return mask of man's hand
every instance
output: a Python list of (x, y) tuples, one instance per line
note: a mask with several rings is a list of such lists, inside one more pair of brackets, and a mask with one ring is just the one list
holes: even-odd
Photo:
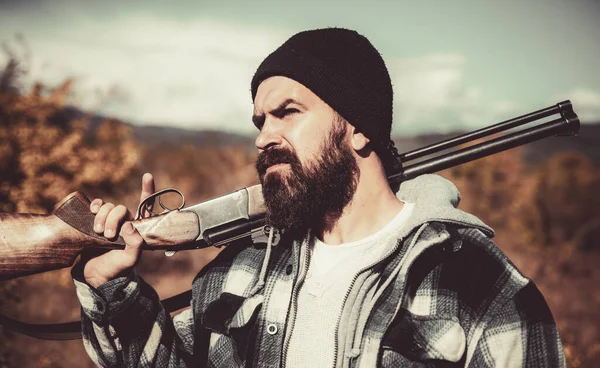
[[(141, 247), (143, 243), (143, 239), (137, 231), (129, 221), (133, 220), (132, 214), (125, 206), (121, 205), (116, 206), (111, 203), (105, 203), (100, 199), (94, 199), (91, 203), (90, 208), (91, 212), (96, 214), (94, 224), (94, 231), (99, 234), (104, 234), (105, 237), (112, 240), (116, 238), (119, 233), (122, 236), (126, 244), (125, 250), (113, 250), (89, 260), (84, 267), (84, 277), (87, 282), (95, 288), (102, 284), (117, 277), (124, 272), (132, 268), (141, 256)], [(147, 172), (142, 178), (142, 188), (140, 201), (155, 192), (153, 176)]]

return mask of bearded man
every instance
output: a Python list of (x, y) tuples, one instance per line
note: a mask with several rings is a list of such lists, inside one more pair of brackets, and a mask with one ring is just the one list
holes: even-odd
[[(483, 367), (502, 366), (553, 367), (565, 365), (563, 351), (552, 315), (535, 285), (520, 273), (490, 239), (494, 232), (477, 218), (458, 209), (459, 193), (451, 183), (435, 175), (425, 175), (403, 183), (395, 194), (385, 175), (395, 170), (395, 150), (390, 142), (392, 115), (392, 88), (388, 71), (379, 53), (365, 37), (347, 29), (331, 28), (297, 33), (263, 61), (251, 82), (254, 110), (253, 121), (260, 132), (255, 142), (260, 154), (256, 165), (263, 190), (269, 225), (285, 232), (280, 242), (274, 246), (272, 229), (267, 246), (224, 249), (194, 280), (191, 308), (172, 318), (161, 305), (155, 291), (133, 271), (143, 240), (130, 223), (131, 215), (125, 208), (95, 199), (90, 206), (95, 215), (95, 231), (113, 239), (119, 232), (128, 244), (123, 251), (113, 251), (74, 266), (73, 274), (82, 309), (84, 346), (95, 363), (104, 366), (148, 367), (238, 367), (351, 367), (398, 366)], [(154, 192), (152, 176), (143, 176), (142, 198)]]

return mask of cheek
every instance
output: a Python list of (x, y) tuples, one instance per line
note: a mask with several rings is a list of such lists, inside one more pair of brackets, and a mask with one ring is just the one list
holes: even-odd
[(297, 157), (298, 157), (303, 167), (310, 168), (314, 167), (316, 163), (321, 157), (324, 143), (324, 139), (321, 135), (317, 134), (313, 134), (305, 137), (306, 139), (299, 143), (295, 148)]
[(287, 139), (303, 166), (309, 167), (314, 166), (314, 162), (320, 157), (328, 139), (334, 116), (329, 111), (324, 109), (323, 111), (318, 111), (304, 115), (302, 119), (296, 120), (287, 133)]

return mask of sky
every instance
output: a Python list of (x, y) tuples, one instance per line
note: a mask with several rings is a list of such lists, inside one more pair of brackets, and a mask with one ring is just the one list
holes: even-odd
[[(0, 39), (23, 63), (28, 72), (24, 80), (25, 89), (36, 80), (53, 87), (70, 77), (76, 81), (71, 103), (93, 112), (117, 117), (134, 124), (163, 125), (193, 129), (217, 129), (254, 135), (250, 81), (259, 63), (289, 37), (303, 30), (335, 26), (354, 29), (369, 38), (382, 55), (391, 74), (395, 97), (393, 135), (406, 135), (474, 129), (549, 106), (569, 98), (583, 122), (600, 122), (600, 0), (411, 1), (373, 0), (234, 1), (220, 0), (179, 1), (12, 1), (0, 0)], [(0, 52), (0, 68), (5, 65), (9, 54)]]

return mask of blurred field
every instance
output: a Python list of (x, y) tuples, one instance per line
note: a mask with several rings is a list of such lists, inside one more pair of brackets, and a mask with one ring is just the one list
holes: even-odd
[[(39, 85), (25, 92), (17, 88), (19, 67), (17, 62), (8, 65), (0, 74), (0, 211), (46, 213), (63, 197), (74, 190), (82, 190), (92, 196), (124, 204), (132, 210), (137, 206), (139, 181), (144, 171), (153, 172), (158, 188), (175, 187), (185, 193), (188, 205), (258, 182), (253, 167), (255, 155), (246, 145), (207, 145), (200, 147), (187, 143), (136, 140), (129, 126), (112, 119), (91, 122), (90, 116), (72, 114), (66, 105), (70, 90), (70, 81), (51, 89)], [(554, 155), (533, 166), (524, 161), (522, 148), (509, 151), (451, 169), (441, 173), (456, 183), (462, 194), (461, 208), (474, 213), (496, 229), (498, 244), (527, 276), (533, 278), (545, 296), (556, 319), (564, 342), (571, 367), (599, 366), (600, 361), (600, 288), (600, 271), (596, 266), (600, 260), (600, 197), (596, 194), (600, 185), (600, 169), (597, 162), (577, 152), (565, 152)], [(0, 283), (0, 312), (25, 321), (43, 323), (71, 321), (79, 318), (79, 309), (68, 269)], [(80, 341), (42, 341), (15, 334), (0, 327), (0, 367), (92, 367)], [(155, 287), (163, 298), (188, 289), (194, 276), (203, 265), (216, 254), (213, 250), (181, 252), (168, 259), (161, 252), (146, 252), (138, 270)]]

